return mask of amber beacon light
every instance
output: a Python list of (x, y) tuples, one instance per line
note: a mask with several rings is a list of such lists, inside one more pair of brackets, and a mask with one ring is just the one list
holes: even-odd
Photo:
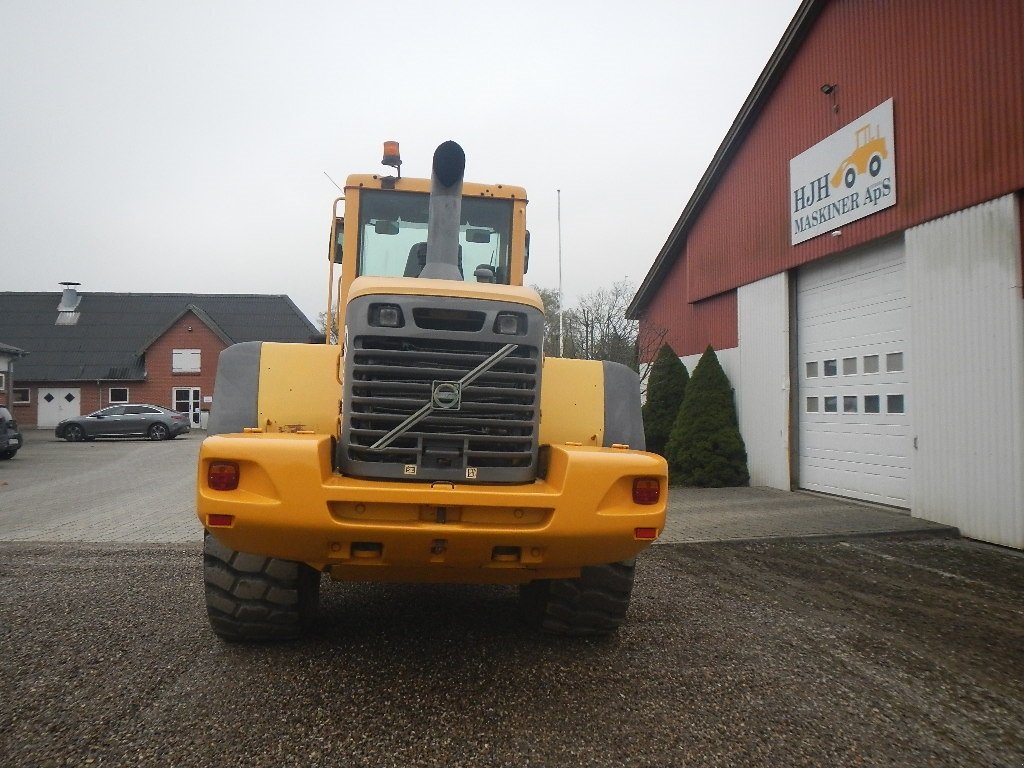
[(400, 168), (402, 161), (400, 156), (399, 143), (396, 141), (385, 141), (384, 144), (382, 164), (391, 167)]

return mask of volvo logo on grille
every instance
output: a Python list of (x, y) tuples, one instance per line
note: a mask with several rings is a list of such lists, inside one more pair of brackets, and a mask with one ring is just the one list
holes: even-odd
[(459, 410), (461, 407), (461, 383), (452, 381), (432, 381), (431, 403), (433, 407), (442, 410)]

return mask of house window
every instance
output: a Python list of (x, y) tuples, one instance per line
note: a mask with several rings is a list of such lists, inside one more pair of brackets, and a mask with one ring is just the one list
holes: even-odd
[(129, 389), (124, 387), (109, 388), (109, 403), (113, 404), (116, 403), (125, 403), (129, 402)]
[(6, 373), (0, 371), (0, 392), (5, 391), (6, 389)]
[(30, 392), (29, 388), (14, 388), (12, 391), (12, 403), (15, 405), (22, 405), (30, 403)]
[(197, 349), (174, 349), (172, 353), (172, 373), (199, 373), (201, 365), (201, 350)]

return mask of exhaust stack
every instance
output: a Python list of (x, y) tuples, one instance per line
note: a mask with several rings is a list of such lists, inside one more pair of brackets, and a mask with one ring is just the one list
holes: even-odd
[(419, 276), (425, 278), (448, 279), (461, 281), (459, 236), (461, 219), (461, 204), (466, 155), (460, 145), (453, 141), (446, 141), (437, 147), (433, 156), (433, 162), (428, 217), (428, 229), (425, 265)]

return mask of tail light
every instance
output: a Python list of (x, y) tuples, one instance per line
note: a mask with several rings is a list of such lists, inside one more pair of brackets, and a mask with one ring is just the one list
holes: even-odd
[(233, 462), (214, 461), (209, 465), (208, 474), (208, 485), (212, 490), (227, 491), (236, 489), (239, 484), (240, 473), (238, 465)]
[(658, 478), (646, 477), (640, 477), (633, 480), (632, 496), (634, 503), (641, 505), (650, 505), (658, 503), (660, 499), (660, 482)]

